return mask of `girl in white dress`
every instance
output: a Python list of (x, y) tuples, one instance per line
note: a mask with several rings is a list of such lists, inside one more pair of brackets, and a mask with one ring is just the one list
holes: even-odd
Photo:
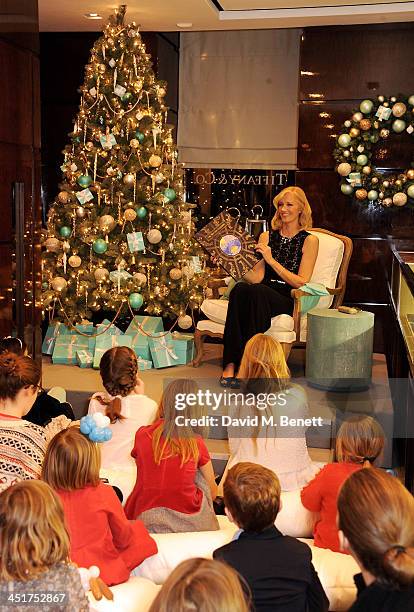
[(100, 365), (100, 372), (103, 384), (107, 394), (95, 393), (90, 400), (88, 414), (99, 412), (109, 417), (111, 424), (112, 436), (111, 440), (102, 445), (102, 470), (127, 470), (135, 474), (135, 461), (131, 456), (131, 452), (134, 446), (135, 434), (140, 427), (151, 424), (154, 420), (157, 413), (157, 403), (145, 395), (143, 382), (138, 376), (137, 358), (133, 350), (127, 347), (117, 347), (107, 350), (102, 357)]
[[(240, 419), (249, 415), (254, 416), (258, 415), (258, 425), (249, 428), (241, 427), (229, 428), (230, 457), (221, 481), (224, 482), (228, 469), (240, 462), (251, 462), (260, 464), (275, 472), (280, 480), (282, 491), (290, 491), (300, 489), (313, 478), (322, 465), (312, 463), (308, 452), (304, 426), (292, 426), (280, 428), (278, 424), (281, 416), (298, 419), (304, 419), (308, 417), (307, 397), (302, 387), (291, 383), (290, 374), (281, 345), (276, 339), (264, 334), (256, 334), (246, 344), (239, 370), (238, 377), (241, 381), (245, 398), (252, 395), (256, 398), (255, 405), (242, 405), (239, 401), (235, 408), (235, 417)], [(273, 419), (275, 426), (269, 423)], [(270, 401), (266, 406), (266, 398)]]

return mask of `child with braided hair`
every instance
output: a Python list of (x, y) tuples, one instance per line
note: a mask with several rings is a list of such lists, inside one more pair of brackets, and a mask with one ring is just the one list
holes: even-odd
[(107, 395), (98, 392), (93, 395), (89, 405), (88, 414), (101, 413), (109, 417), (111, 424), (112, 438), (102, 447), (102, 469), (130, 469), (135, 470), (135, 461), (131, 456), (131, 452), (134, 446), (135, 434), (138, 429), (153, 422), (157, 413), (157, 403), (145, 395), (143, 382), (138, 376), (138, 367), (136, 355), (133, 350), (127, 347), (115, 347), (105, 352), (100, 363), (100, 373)]
[(41, 369), (30, 357), (9, 352), (0, 354), (0, 491), (19, 481), (39, 478), (47, 444), (56, 433), (72, 424), (72, 421), (63, 415), (56, 417), (45, 427), (31, 423), (24, 418), (35, 402), (40, 387)]

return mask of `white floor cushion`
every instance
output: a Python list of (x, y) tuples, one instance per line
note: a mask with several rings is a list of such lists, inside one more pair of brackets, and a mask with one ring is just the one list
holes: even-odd
[(113, 602), (104, 598), (98, 601), (94, 598), (91, 592), (88, 592), (88, 596), (91, 612), (147, 612), (158, 593), (162, 587), (145, 578), (139, 577), (131, 577), (127, 582), (114, 586), (110, 587), (114, 597)]

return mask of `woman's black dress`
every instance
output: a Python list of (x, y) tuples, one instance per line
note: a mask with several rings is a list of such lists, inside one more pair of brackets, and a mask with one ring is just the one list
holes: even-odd
[[(282, 314), (293, 314), (293, 300), (290, 295), (292, 287), (282, 279), (266, 262), (263, 282), (256, 284), (250, 284), (246, 282), (237, 283), (230, 294), (224, 334), (223, 368), (229, 363), (240, 364), (246, 342), (257, 333), (263, 333), (269, 329), (273, 317)], [(303, 244), (310, 232), (302, 230), (292, 238), (288, 238), (281, 236), (278, 230), (270, 231), (269, 242), (273, 256), (284, 268), (297, 275), (301, 263)]]

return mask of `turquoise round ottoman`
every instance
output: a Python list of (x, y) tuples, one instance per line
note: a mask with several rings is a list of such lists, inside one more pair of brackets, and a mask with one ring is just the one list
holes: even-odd
[(323, 389), (338, 391), (357, 391), (368, 388), (371, 382), (374, 321), (374, 313), (362, 311), (352, 315), (339, 312), (334, 309), (312, 309), (307, 315), (306, 368), (306, 378), (309, 385)]

